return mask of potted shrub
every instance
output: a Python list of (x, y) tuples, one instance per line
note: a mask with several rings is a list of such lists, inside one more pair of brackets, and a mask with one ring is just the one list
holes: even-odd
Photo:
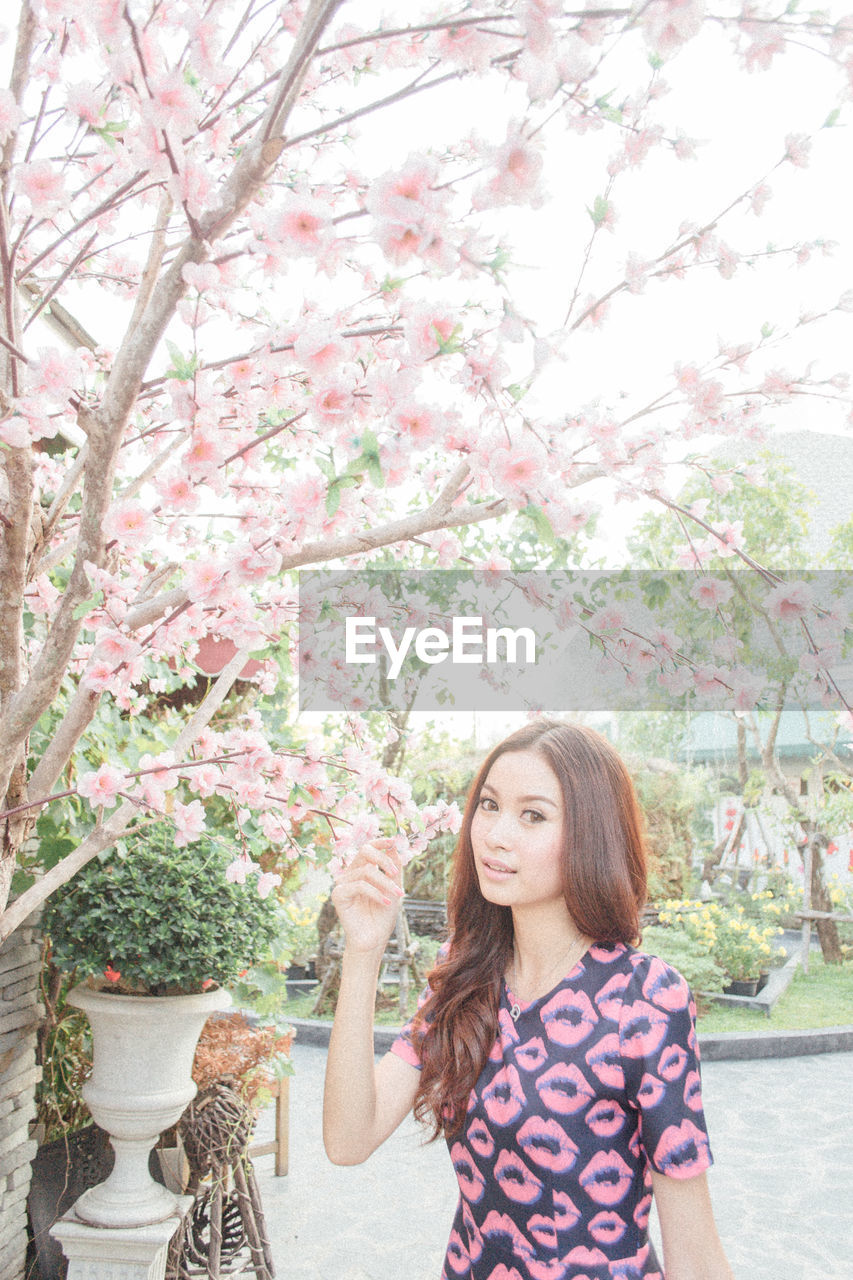
[(745, 915), (742, 907), (737, 905), (720, 912), (716, 924), (716, 933), (713, 951), (715, 960), (726, 972), (730, 981), (724, 990), (729, 994), (756, 995), (760, 985), (762, 974), (767, 971), (772, 957), (770, 938), (782, 931), (775, 924), (761, 927)]
[(96, 1226), (140, 1226), (167, 1218), (175, 1211), (175, 1196), (150, 1178), (148, 1156), (160, 1133), (175, 1123), (197, 1090), (191, 1076), (194, 1051), (206, 1018), (232, 1003), (225, 986), (264, 954), (276, 931), (276, 904), (274, 898), (261, 899), (254, 888), (228, 883), (224, 871), (232, 856), (206, 838), (187, 848), (173, 848), (168, 827), (161, 825), (128, 842), (128, 854), (89, 863), (68, 886), (50, 900), (43, 919), (56, 964), (86, 979), (69, 992), (68, 1002), (86, 1013), (93, 1031), (93, 1069), (83, 1093), (95, 1121), (109, 1133), (116, 1159), (110, 1178), (85, 1193), (75, 1204), (76, 1215)]

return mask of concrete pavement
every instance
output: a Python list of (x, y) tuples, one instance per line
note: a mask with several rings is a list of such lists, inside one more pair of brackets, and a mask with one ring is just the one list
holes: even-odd
[[(736, 1280), (853, 1280), (853, 1052), (763, 1060), (706, 1062), (703, 1067), (703, 1090), (715, 1164), (709, 1175), (717, 1220)], [(296, 1073), (291, 1082), (290, 1173), (283, 1179), (273, 1176), (273, 1156), (261, 1157), (256, 1164), (279, 1280), (438, 1280), (457, 1196), (456, 1183), (444, 1143), (422, 1146), (420, 1130), (411, 1117), (363, 1167), (333, 1167), (323, 1152), (320, 1123), (325, 1048), (297, 1043), (292, 1054)], [(260, 1133), (271, 1134), (272, 1113), (262, 1115)]]

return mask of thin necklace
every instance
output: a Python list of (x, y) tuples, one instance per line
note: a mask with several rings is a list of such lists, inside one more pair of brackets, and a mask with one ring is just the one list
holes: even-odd
[[(588, 941), (586, 935), (580, 934), (574, 940), (570, 948), (564, 953), (548, 973), (547, 977), (540, 982), (537, 986), (545, 986), (546, 991), (551, 988), (547, 985), (555, 974), (565, 966), (564, 972), (567, 974), (571, 972), (578, 960), (587, 948)], [(518, 999), (516, 989), (516, 971), (515, 948), (513, 948), (513, 956), (511, 972), (513, 1001), (509, 1011), (513, 1022), (517, 1021), (522, 1011)]]

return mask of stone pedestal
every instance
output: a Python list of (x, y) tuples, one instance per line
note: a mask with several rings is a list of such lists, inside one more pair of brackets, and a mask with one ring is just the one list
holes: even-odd
[(131, 1228), (113, 1228), (93, 1227), (76, 1218), (73, 1208), (53, 1226), (51, 1233), (60, 1243), (68, 1262), (67, 1280), (164, 1280), (169, 1242), (194, 1201), (191, 1196), (178, 1197), (176, 1213), (170, 1218), (154, 1224)]

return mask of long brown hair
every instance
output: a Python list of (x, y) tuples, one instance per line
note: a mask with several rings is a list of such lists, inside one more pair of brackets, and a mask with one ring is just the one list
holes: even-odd
[(455, 853), (448, 900), (448, 922), (452, 943), (446, 956), (428, 975), (432, 993), (414, 1022), (413, 1035), (423, 1066), (414, 1108), (416, 1116), (432, 1128), (432, 1140), (443, 1133), (450, 1138), (461, 1130), (470, 1093), (488, 1057), (497, 1031), (501, 979), (512, 952), (513, 932), (511, 908), (488, 902), (480, 892), (471, 840), (471, 827), (483, 784), (495, 761), (506, 752), (536, 751), (545, 758), (559, 781), (564, 806), (563, 891), (567, 907), (578, 930), (599, 942), (635, 943), (639, 936), (639, 915), (646, 898), (646, 865), (642, 818), (631, 779), (618, 753), (604, 737), (588, 727), (554, 719), (539, 719), (511, 734), (490, 752), (471, 786)]

